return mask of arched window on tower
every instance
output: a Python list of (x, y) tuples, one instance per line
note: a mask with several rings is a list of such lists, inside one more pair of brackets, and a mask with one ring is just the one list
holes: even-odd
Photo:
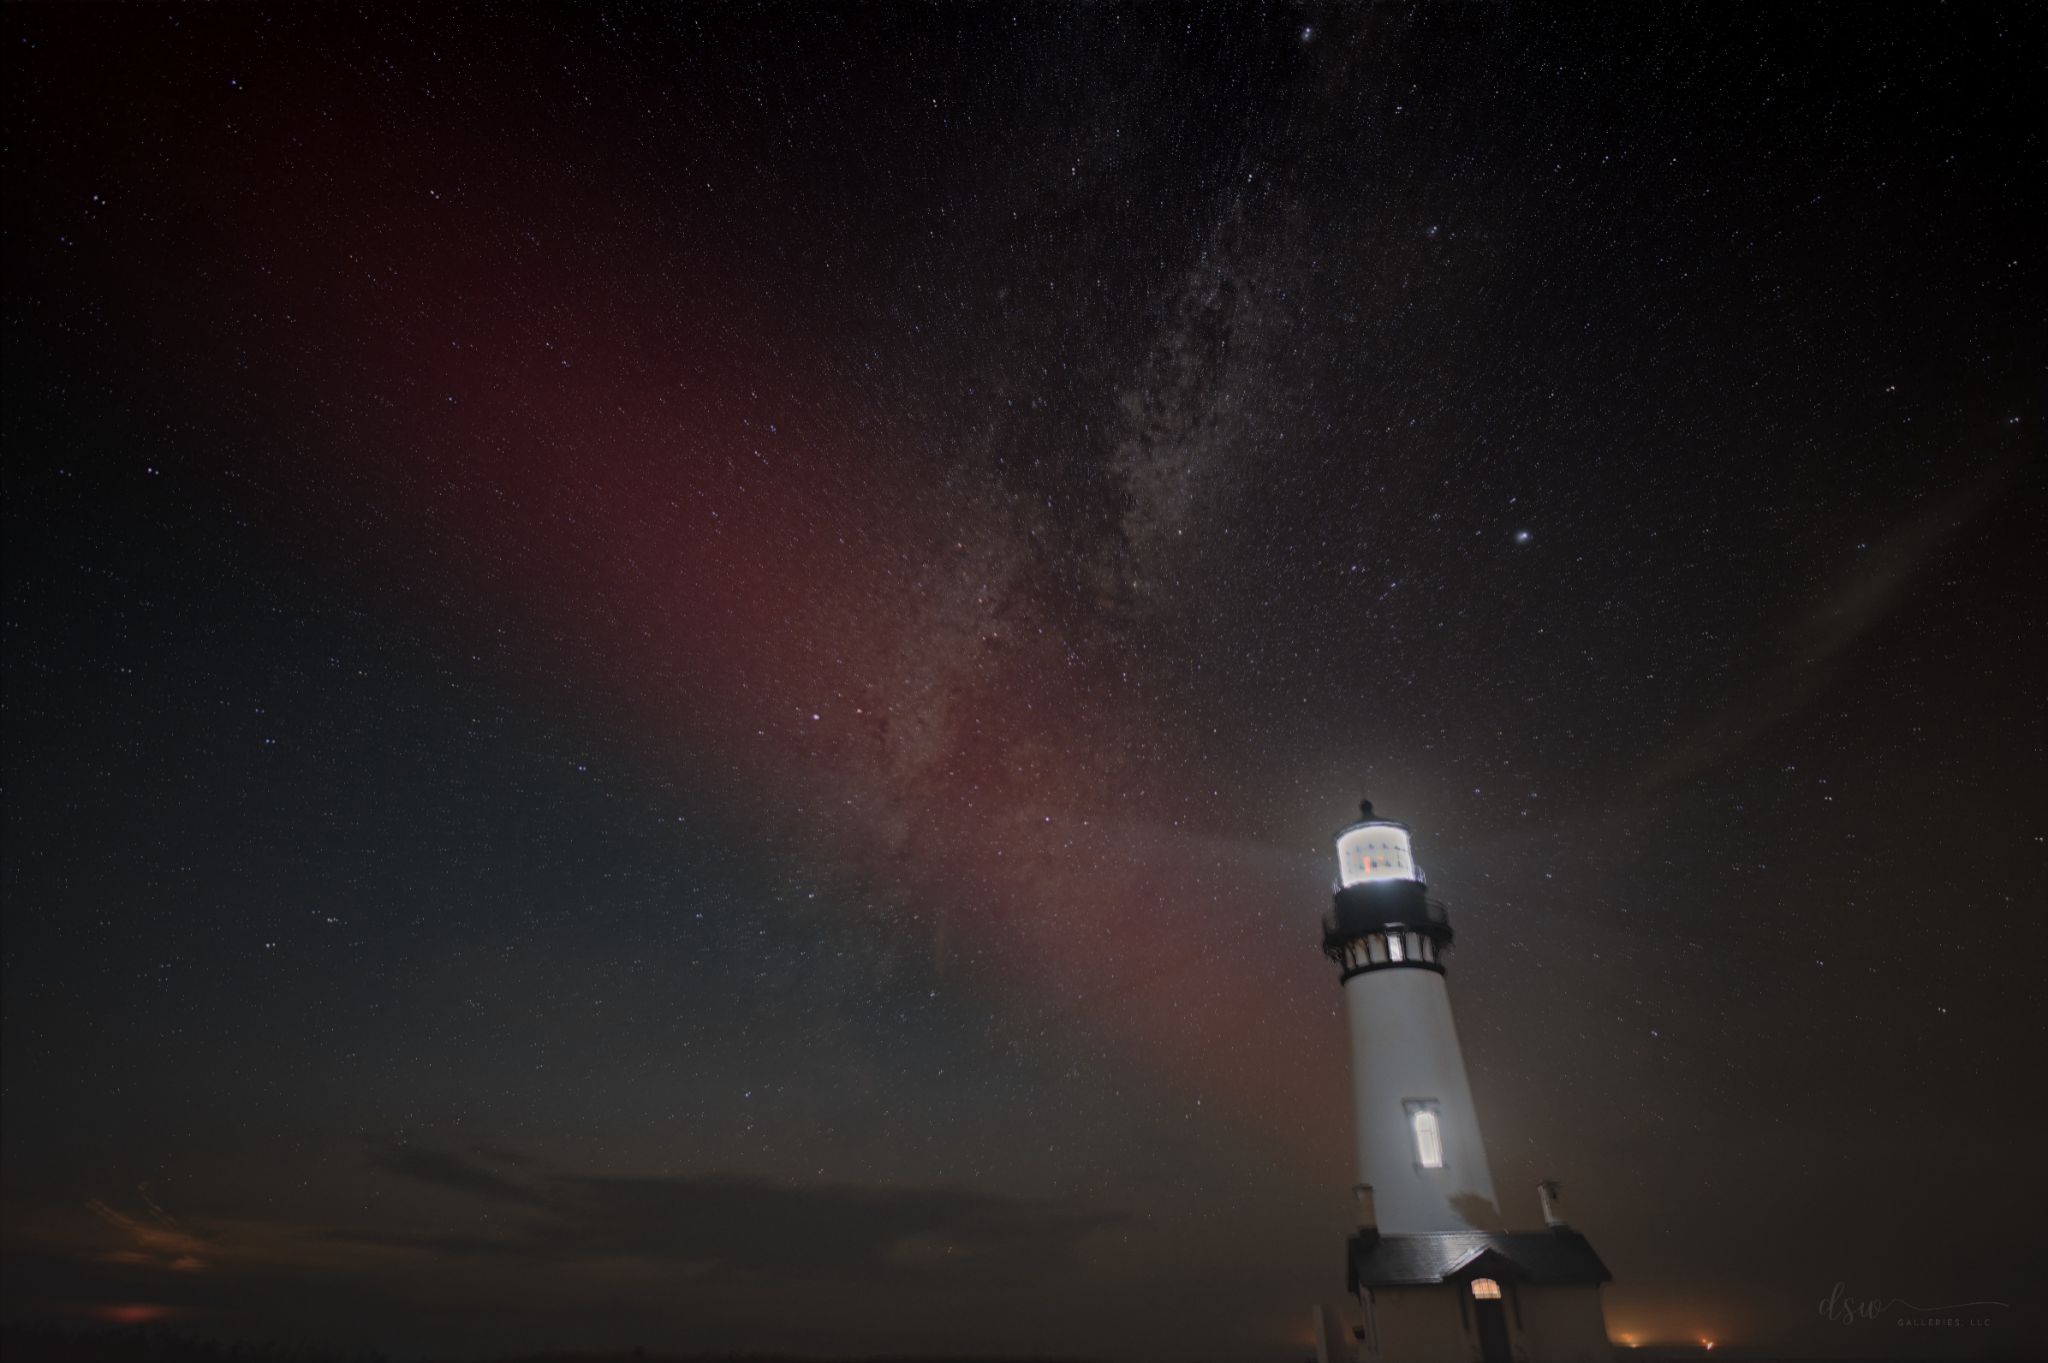
[(1443, 1148), (1438, 1105), (1435, 1100), (1412, 1100), (1407, 1104), (1415, 1144), (1417, 1161), (1420, 1167), (1427, 1169), (1439, 1169), (1444, 1167)]
[(1481, 1300), (1500, 1300), (1502, 1295), (1498, 1281), (1488, 1278), (1478, 1278), (1471, 1281), (1471, 1290), (1473, 1298)]

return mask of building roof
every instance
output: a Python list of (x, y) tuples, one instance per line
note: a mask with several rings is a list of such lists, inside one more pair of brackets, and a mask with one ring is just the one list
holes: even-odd
[(1350, 1240), (1349, 1269), (1351, 1288), (1426, 1285), (1472, 1276), (1500, 1276), (1537, 1284), (1595, 1284), (1610, 1281), (1612, 1276), (1584, 1236), (1566, 1226), (1539, 1231), (1493, 1233), (1479, 1232), (1415, 1234), (1382, 1236), (1368, 1229)]

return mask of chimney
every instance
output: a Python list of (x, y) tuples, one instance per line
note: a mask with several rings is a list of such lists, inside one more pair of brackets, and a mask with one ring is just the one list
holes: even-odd
[(1544, 1222), (1547, 1228), (1564, 1228), (1566, 1224), (1559, 1210), (1558, 1203), (1561, 1186), (1559, 1182), (1553, 1179), (1546, 1179), (1538, 1183), (1538, 1188)]
[(1376, 1231), (1376, 1216), (1373, 1189), (1371, 1185), (1361, 1183), (1354, 1186), (1353, 1191), (1357, 1206), (1358, 1229), (1362, 1231)]

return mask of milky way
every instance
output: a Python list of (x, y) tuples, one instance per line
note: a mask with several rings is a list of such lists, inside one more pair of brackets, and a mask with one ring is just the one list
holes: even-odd
[(1921, 1208), (1935, 1253), (1880, 1246), (1901, 1159), (1967, 1142), (2015, 1157), (2039, 1113), (1994, 1077), (2023, 1066), (2025, 967), (1997, 953), (2039, 873), (2039, 381), (2038, 134), (2022, 130), (2022, 36), (1988, 13), (1879, 33), (1844, 19), (1665, 17), (1637, 29), (1513, 13), (1042, 10), (1021, 13), (9, 11), (6, 1130), (10, 1299), (404, 1349), (619, 1345), (1294, 1357), (1312, 1300), (1338, 1291), (1350, 1141), (1338, 989), (1316, 948), (1335, 828), (1364, 793), (1409, 823), (1461, 934), (1450, 983), (1504, 1200), (1555, 1174), (1614, 1269), (1617, 1331), (1838, 1348), (1811, 1305), (1844, 1277), (1887, 1291), (1986, 1293), (2018, 1262), (2016, 1234), (1974, 1202)]

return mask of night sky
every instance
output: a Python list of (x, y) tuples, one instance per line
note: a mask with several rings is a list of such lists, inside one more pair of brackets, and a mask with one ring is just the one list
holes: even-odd
[[(1339, 827), (1364, 794), (1405, 822), (1459, 933), (1448, 980), (1505, 1211), (1530, 1227), (1544, 1175), (1614, 1271), (1612, 1333), (1843, 1354), (2042, 1347), (2043, 1027), (2044, 222), (2039, 10), (1691, 9), (649, 9), (9, 6), (4, 16), (4, 1309), (414, 1352), (596, 1347), (1301, 1358), (1311, 1301), (1341, 1294), (1352, 1158), (1343, 996), (1318, 947)], [(1837, 1282), (1861, 1297), (2008, 1303), (1988, 1326), (1917, 1332), (1817, 1313)]]

